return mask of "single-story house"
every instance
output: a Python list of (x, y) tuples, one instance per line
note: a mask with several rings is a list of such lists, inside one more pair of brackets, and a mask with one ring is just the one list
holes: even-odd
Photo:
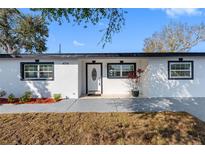
[(130, 94), (131, 88), (129, 83), (128, 74), (129, 72), (134, 71), (138, 68), (145, 70), (140, 85), (140, 97), (205, 97), (205, 53), (195, 52), (196, 53), (190, 52), (186, 53), (85, 53), (41, 54), (37, 54), (33, 55), (25, 54), (16, 55), (0, 54), (0, 90), (5, 90), (8, 94), (13, 93), (16, 97), (20, 97), (25, 91), (32, 91), (35, 96), (40, 97), (50, 97), (56, 93), (60, 93), (63, 98), (78, 98), (85, 95), (91, 94), (114, 95), (121, 95)]

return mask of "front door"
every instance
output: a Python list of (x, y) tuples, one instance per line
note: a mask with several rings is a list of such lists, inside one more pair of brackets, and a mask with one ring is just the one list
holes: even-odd
[(101, 78), (102, 74), (101, 73), (101, 64), (87, 64), (87, 94), (101, 94), (102, 79)]

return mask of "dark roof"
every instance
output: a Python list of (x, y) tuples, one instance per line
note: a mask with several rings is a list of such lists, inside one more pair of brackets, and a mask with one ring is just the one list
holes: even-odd
[(4, 54), (0, 54), (0, 58), (96, 58), (101, 57), (99, 58), (106, 57), (104, 58), (109, 57), (181, 57), (198, 56), (205, 56), (205, 52), (183, 52), (179, 53), (180, 52), (176, 53), (60, 53), (62, 54), (55, 53), (37, 54), (26, 54), (14, 55)]

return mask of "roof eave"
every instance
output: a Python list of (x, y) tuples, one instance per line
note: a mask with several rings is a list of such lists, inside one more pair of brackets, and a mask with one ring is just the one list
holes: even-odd
[(90, 58), (107, 57), (179, 57), (196, 56), (205, 56), (205, 52), (184, 52), (180, 53), (68, 53), (58, 54), (54, 53), (40, 54), (24, 54), (16, 55), (4, 54), (0, 54), (0, 58)]

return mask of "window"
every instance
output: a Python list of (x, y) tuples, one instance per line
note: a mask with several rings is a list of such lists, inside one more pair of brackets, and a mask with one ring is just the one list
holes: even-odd
[(109, 63), (107, 66), (107, 74), (108, 78), (128, 78), (129, 73), (135, 71), (136, 65), (133, 63), (121, 63), (123, 64), (117, 63)]
[(22, 79), (35, 80), (53, 80), (54, 76), (54, 64), (52, 63), (22, 63), (21, 66), (22, 71), (20, 72), (22, 72), (21, 77), (22, 75)]
[(193, 61), (169, 61), (168, 64), (168, 78), (171, 79), (193, 79)]

